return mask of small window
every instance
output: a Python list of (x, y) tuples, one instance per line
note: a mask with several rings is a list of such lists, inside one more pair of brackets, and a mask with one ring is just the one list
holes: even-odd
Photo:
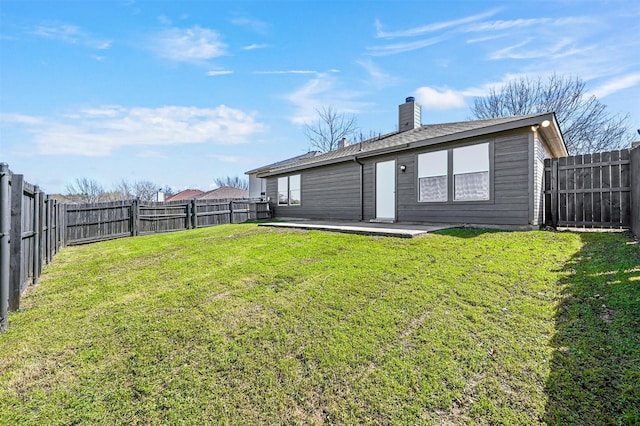
[(299, 174), (286, 177), (282, 177), (278, 178), (278, 205), (301, 205), (301, 177)]
[(448, 198), (447, 193), (447, 177), (448, 161), (447, 150), (421, 154), (418, 157), (418, 170), (419, 202), (446, 202)]
[(278, 180), (278, 205), (288, 205), (289, 203), (288, 177), (279, 177)]
[(489, 191), (489, 143), (480, 144), (453, 149), (453, 167), (454, 201), (470, 201), (489, 200), (490, 196)]

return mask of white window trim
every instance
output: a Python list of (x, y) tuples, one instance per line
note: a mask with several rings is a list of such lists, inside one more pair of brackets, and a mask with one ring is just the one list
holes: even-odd
[[(435, 151), (418, 154), (418, 175), (417, 179), (418, 191), (418, 201), (425, 203), (442, 203), (448, 201), (448, 183), (449, 179), (448, 174), (448, 150), (438, 150), (440, 151)], [(421, 184), (421, 179), (436, 178), (440, 178), (444, 176), (445, 188), (444, 199), (422, 199)], [(439, 158), (440, 161), (444, 161), (444, 165), (437, 165), (431, 169), (428, 159), (430, 157), (435, 157), (436, 162), (440, 156), (444, 158)], [(424, 161), (420, 161), (422, 157)]]
[[(277, 192), (278, 206), (300, 206), (302, 203), (301, 176), (301, 173), (293, 175), (278, 177), (277, 182)], [(296, 178), (297, 177), (298, 189), (293, 189), (291, 184), (292, 178)], [(292, 202), (292, 193), (298, 192), (297, 203)], [(280, 194), (285, 193), (287, 197), (285, 202), (280, 202)], [(281, 189), (281, 182), (283, 187)]]
[[(491, 177), (490, 144), (487, 142), (452, 148), (453, 159), (451, 172), (453, 181), (453, 202), (459, 202), (489, 201), (491, 196), (490, 179)], [(461, 199), (456, 197), (457, 181), (457, 176), (467, 176), (475, 174), (486, 174), (486, 182), (487, 188), (486, 197), (480, 198), (465, 198)], [(467, 153), (464, 157), (460, 156), (460, 160), (456, 162), (456, 153)], [(486, 158), (483, 157), (486, 153)]]
[[(442, 150), (430, 151), (418, 153), (416, 157), (416, 176), (415, 180), (416, 188), (416, 198), (418, 203), (423, 204), (447, 204), (478, 203), (494, 203), (493, 194), (493, 170), (494, 166), (493, 155), (493, 141), (485, 141), (450, 148)], [(463, 168), (462, 173), (453, 173), (456, 168), (454, 157), (454, 150), (462, 148), (476, 147), (482, 145), (487, 145), (487, 167), (483, 170), (478, 170), (474, 172), (486, 172), (488, 177), (488, 194), (487, 198), (477, 199), (455, 199), (455, 176), (465, 174)], [(432, 201), (420, 199), (420, 179), (426, 177), (421, 175), (420, 164), (420, 155), (437, 153), (443, 151), (447, 153), (446, 177), (447, 185), (447, 197), (446, 201)]]

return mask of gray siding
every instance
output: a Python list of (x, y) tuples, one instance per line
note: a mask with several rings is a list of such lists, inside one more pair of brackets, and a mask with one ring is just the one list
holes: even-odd
[[(278, 176), (268, 177), (267, 182), (267, 195), (273, 201), (274, 213), (275, 217), (327, 219), (360, 220), (360, 166), (354, 162), (348, 162), (301, 171), (301, 206), (277, 206), (277, 182)], [(299, 174), (295, 172), (286, 175)]]
[[(363, 187), (363, 203), (364, 221), (375, 219), (375, 164), (382, 161), (396, 160), (396, 217), (399, 222), (451, 223), (526, 226), (530, 224), (530, 174), (531, 170), (529, 134), (528, 128), (520, 130), (500, 133), (491, 138), (476, 138), (430, 147), (378, 156), (362, 160), (364, 176)], [(418, 202), (417, 177), (417, 156), (421, 153), (486, 142), (490, 142), (491, 170), (490, 177), (491, 197), (489, 201), (433, 203)], [(276, 206), (275, 217), (286, 217), (359, 220), (361, 212), (360, 201), (360, 166), (354, 162), (308, 169), (302, 172), (302, 205), (298, 207), (288, 207)], [(277, 176), (268, 178), (267, 191), (272, 200), (277, 200)], [(402, 165), (406, 166), (405, 172), (399, 171)]]
[[(526, 226), (529, 222), (529, 190), (528, 131), (506, 133), (496, 138), (479, 138), (413, 151), (378, 157), (367, 161), (365, 168), (365, 186), (364, 191), (365, 220), (375, 219), (375, 162), (396, 159), (398, 168), (397, 181), (397, 220), (403, 222), (458, 223)], [(472, 202), (464, 202), (430, 203), (418, 202), (417, 179), (417, 157), (419, 153), (454, 148), (459, 146), (489, 142), (493, 145), (491, 164), (491, 197), (490, 201)], [(399, 171), (400, 165), (405, 165), (407, 170), (403, 173)]]

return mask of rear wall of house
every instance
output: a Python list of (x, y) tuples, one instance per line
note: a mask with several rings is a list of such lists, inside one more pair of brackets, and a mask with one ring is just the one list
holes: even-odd
[(267, 196), (271, 199), (275, 217), (322, 219), (360, 220), (361, 213), (360, 202), (360, 166), (354, 162), (347, 162), (281, 175), (286, 176), (301, 174), (301, 204), (297, 206), (279, 206), (277, 202), (278, 198), (278, 177), (271, 177), (267, 179)]
[[(267, 193), (274, 203), (276, 217), (288, 217), (318, 219), (375, 220), (375, 171), (377, 162), (396, 160), (396, 220), (402, 222), (418, 222), (528, 226), (534, 214), (530, 210), (533, 206), (530, 181), (530, 133), (525, 128), (517, 131), (504, 132), (489, 138), (477, 138), (363, 159), (363, 208), (360, 207), (360, 166), (354, 161), (295, 172), (301, 174), (301, 206), (277, 206), (277, 176), (268, 178)], [(490, 200), (474, 202), (449, 201), (445, 203), (418, 202), (418, 154), (486, 142), (490, 142)], [(405, 172), (399, 171), (402, 165), (406, 166)]]
[[(365, 167), (365, 220), (375, 219), (375, 164), (381, 161), (396, 160), (397, 173), (396, 178), (397, 190), (396, 197), (397, 221), (416, 222), (471, 224), (513, 225), (526, 226), (529, 222), (529, 132), (525, 131), (501, 133), (498, 137), (486, 138), (477, 138), (404, 152), (368, 160)], [(418, 154), (487, 142), (491, 143), (490, 174), (490, 201), (464, 202), (449, 201), (445, 203), (437, 203), (419, 202), (417, 169), (418, 165)], [(406, 172), (399, 171), (401, 164), (406, 166)]]

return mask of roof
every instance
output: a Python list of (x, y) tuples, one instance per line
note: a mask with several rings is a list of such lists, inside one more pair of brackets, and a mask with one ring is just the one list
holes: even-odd
[(306, 153), (295, 157), (290, 158), (274, 163), (267, 165), (245, 172), (245, 174), (250, 174), (262, 172), (281, 167), (294, 162), (308, 158), (316, 156), (322, 153), (318, 151), (310, 151)]
[(197, 198), (205, 193), (204, 192), (200, 190), (188, 189), (180, 192), (169, 197), (167, 197), (165, 201), (175, 201), (188, 200), (196, 198)]
[(424, 125), (415, 129), (407, 131), (390, 133), (339, 149), (299, 160), (266, 170), (258, 173), (258, 177), (265, 177), (303, 169), (379, 155), (392, 152), (449, 142), (468, 138), (487, 135), (499, 132), (537, 125), (548, 119), (553, 124), (547, 127), (539, 127), (539, 131), (548, 143), (552, 155), (558, 157), (568, 155), (561, 132), (554, 113), (544, 113), (519, 116), (438, 124)]
[(249, 192), (246, 190), (232, 187), (224, 186), (205, 193), (197, 198), (205, 200), (206, 199), (229, 199), (248, 198)]

